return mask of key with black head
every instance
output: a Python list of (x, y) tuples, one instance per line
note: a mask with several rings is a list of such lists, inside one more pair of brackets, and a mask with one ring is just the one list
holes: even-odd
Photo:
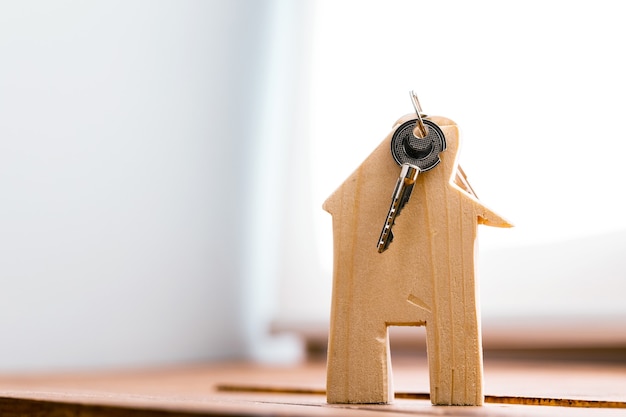
[[(427, 171), (434, 168), (440, 161), (439, 154), (446, 149), (445, 137), (441, 129), (433, 122), (427, 119), (423, 119), (418, 104), (416, 108), (417, 118), (404, 123), (396, 129), (391, 141), (391, 152), (394, 159), (401, 167), (400, 175), (397, 181), (392, 197), (392, 201), (377, 246), (379, 254), (384, 252), (389, 246), (393, 239), (392, 228), (396, 219), (410, 198), (414, 185), (420, 172)], [(414, 104), (417, 98), (413, 94)]]

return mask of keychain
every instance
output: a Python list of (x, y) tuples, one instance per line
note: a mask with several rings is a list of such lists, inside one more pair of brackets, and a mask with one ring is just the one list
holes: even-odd
[(396, 218), (410, 198), (418, 173), (432, 169), (440, 162), (439, 154), (446, 149), (445, 137), (442, 131), (434, 122), (423, 119), (421, 107), (416, 94), (412, 90), (410, 94), (417, 118), (403, 123), (395, 132), (391, 141), (391, 152), (394, 159), (401, 167), (401, 172), (392, 195), (392, 202), (377, 245), (378, 252), (382, 254), (393, 240), (392, 228)]
[[(510, 228), (509, 223), (481, 203), (457, 163), (459, 136), (457, 124), (445, 117), (424, 115), (416, 95), (410, 92), (415, 112), (400, 118), (382, 142), (324, 203), (324, 209), (332, 215), (334, 249), (333, 284), (327, 362), (327, 402), (332, 403), (388, 403), (394, 399), (388, 326), (425, 326), (430, 380), (430, 400), (435, 405), (481, 405), (484, 400), (482, 388), (482, 348), (476, 279), (475, 255), (477, 224)], [(386, 197), (395, 182), (391, 205)], [(378, 227), (386, 213), (382, 232)]]

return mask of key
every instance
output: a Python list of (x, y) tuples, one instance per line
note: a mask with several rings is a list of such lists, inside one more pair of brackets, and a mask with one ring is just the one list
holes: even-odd
[(383, 228), (378, 243), (378, 252), (381, 253), (386, 250), (393, 239), (392, 227), (395, 223), (395, 219), (400, 213), (403, 208), (408, 201), (414, 185), (420, 170), (417, 166), (407, 163), (402, 164), (401, 172), (396, 184), (392, 197), (392, 202)]
[(427, 171), (434, 168), (440, 161), (439, 154), (445, 150), (446, 145), (445, 138), (442, 131), (433, 121), (422, 119), (418, 112), (418, 119), (405, 122), (395, 132), (391, 141), (391, 152), (394, 159), (402, 168), (392, 196), (392, 202), (379, 238), (377, 248), (379, 253), (383, 253), (394, 239), (392, 230), (395, 220), (409, 200), (415, 183), (420, 172)]

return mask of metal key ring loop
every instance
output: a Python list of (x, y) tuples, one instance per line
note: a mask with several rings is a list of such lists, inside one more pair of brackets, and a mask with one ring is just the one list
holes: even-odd
[(417, 125), (413, 131), (413, 135), (418, 138), (425, 138), (428, 134), (428, 130), (423, 121), (422, 114), (423, 113), (418, 97), (414, 91), (410, 91), (409, 93), (415, 112), (417, 116)]

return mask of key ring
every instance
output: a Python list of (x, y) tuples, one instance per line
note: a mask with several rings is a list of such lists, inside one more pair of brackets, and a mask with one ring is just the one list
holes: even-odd
[(423, 122), (422, 115), (421, 116), (422, 110), (418, 98), (415, 92), (412, 89), (409, 93), (415, 112), (417, 116), (417, 123), (413, 131), (413, 135), (417, 138), (423, 138), (427, 136), (428, 132), (427, 128)]

